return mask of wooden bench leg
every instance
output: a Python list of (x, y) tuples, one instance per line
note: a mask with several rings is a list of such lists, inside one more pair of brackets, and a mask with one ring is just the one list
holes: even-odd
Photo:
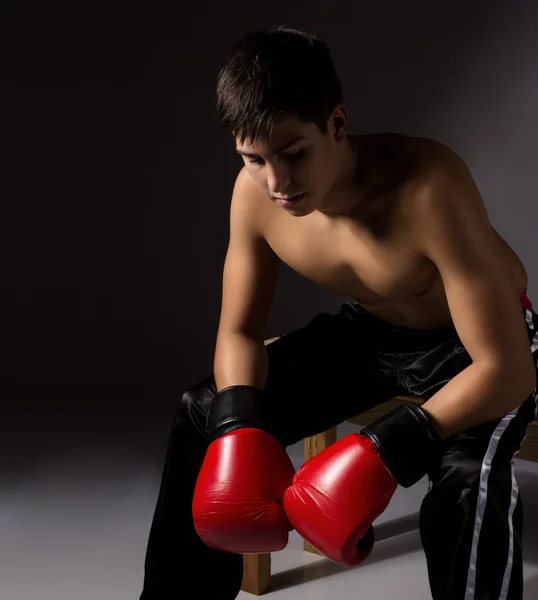
[[(241, 590), (256, 595), (262, 595), (269, 589), (271, 577), (271, 553), (265, 554), (253, 554), (243, 555), (244, 565), (244, 570)], [(304, 459), (307, 460), (336, 441), (337, 432), (337, 428), (335, 427), (320, 434), (304, 439)], [(319, 552), (305, 540), (304, 545), (305, 550), (319, 555)]]
[[(305, 461), (314, 456), (337, 440), (337, 428), (334, 427), (320, 434), (304, 439), (304, 457)], [(304, 540), (304, 550), (316, 554), (320, 554), (311, 544)]]
[(271, 572), (271, 553), (265, 553), (263, 554), (253, 554), (243, 555), (244, 565), (244, 569), (241, 590), (256, 595), (261, 595), (265, 593), (270, 586)]

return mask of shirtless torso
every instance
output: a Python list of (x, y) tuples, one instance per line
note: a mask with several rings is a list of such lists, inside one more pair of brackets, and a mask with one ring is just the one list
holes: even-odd
[[(420, 329), (430, 329), (449, 325), (452, 321), (440, 275), (434, 264), (418, 252), (410, 235), (402, 190), (408, 189), (424, 160), (443, 160), (443, 153), (433, 141), (424, 139), (380, 134), (383, 145), (396, 144), (399, 150), (390, 156), (403, 157), (412, 165), (408, 168), (395, 168), (393, 172), (402, 172), (397, 181), (372, 197), (353, 216), (332, 218), (318, 211), (298, 219), (267, 200), (263, 193), (252, 186), (252, 193), (260, 195), (258, 208), (263, 211), (264, 235), (275, 254), (292, 269), (327, 290), (354, 299), (368, 311), (389, 323)], [(527, 271), (515, 252), (499, 234), (495, 232), (518, 293), (527, 287)]]

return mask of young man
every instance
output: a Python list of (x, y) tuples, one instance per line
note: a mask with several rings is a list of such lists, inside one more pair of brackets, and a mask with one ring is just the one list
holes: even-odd
[[(231, 202), (230, 241), (224, 268), (222, 307), (212, 375), (184, 393), (173, 424), (159, 496), (149, 538), (142, 600), (210, 599), (233, 600), (241, 589), (242, 553), (275, 551), (284, 548), (292, 527), (333, 560), (348, 566), (366, 560), (372, 546), (371, 524), (387, 505), (398, 484), (408, 487), (427, 474), (430, 486), (420, 508), (420, 530), (434, 600), (522, 599), (522, 506), (512, 461), (536, 412), (536, 316), (526, 295), (527, 273), (517, 256), (492, 226), (473, 180), (463, 161), (440, 142), (394, 134), (347, 135), (348, 115), (329, 52), (323, 42), (302, 32), (279, 28), (246, 35), (233, 49), (219, 75), (217, 94), (221, 122), (232, 134), (245, 165), (238, 175)], [(323, 287), (350, 298), (336, 314), (322, 313), (300, 328), (265, 346), (266, 325), (281, 261)], [(294, 475), (285, 447), (327, 429), (397, 395), (420, 395), (424, 403), (397, 409), (369, 427), (343, 439), (310, 460)]]

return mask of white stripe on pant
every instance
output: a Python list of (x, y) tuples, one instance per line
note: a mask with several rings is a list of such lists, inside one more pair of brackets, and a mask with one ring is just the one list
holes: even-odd
[[(492, 435), (482, 464), (472, 544), (466, 589), (465, 600), (474, 600), (475, 596), (476, 572), (478, 545), (485, 510), (488, 497), (488, 478), (499, 440), (511, 421), (516, 415), (520, 407), (518, 407), (502, 418)], [(507, 516), (509, 529), (509, 551), (500, 595), (498, 600), (506, 600), (511, 576), (513, 560), (513, 513), (515, 509), (519, 493), (514, 464), (512, 458), (511, 467), (511, 497), (509, 511)], [(535, 332), (531, 347), (534, 358), (538, 349), (538, 333)], [(530, 330), (534, 330), (534, 326), (531, 312), (526, 309), (526, 321)], [(538, 419), (538, 402), (535, 388), (534, 399), (537, 404), (535, 415)]]

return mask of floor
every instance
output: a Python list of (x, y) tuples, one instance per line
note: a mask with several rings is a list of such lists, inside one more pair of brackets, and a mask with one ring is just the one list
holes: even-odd
[[(96, 460), (91, 445), (82, 445), (71, 452), (65, 452), (34, 467), (30, 477), (2, 477), (0, 484), (0, 599), (8, 600), (138, 600), (142, 578), (142, 568), (148, 531), (159, 483), (160, 469), (144, 460), (133, 448), (106, 447), (112, 438), (99, 439), (101, 460)], [(410, 489), (399, 488), (389, 507), (377, 522), (377, 543), (367, 562), (350, 570), (344, 570), (323, 558), (303, 551), (301, 539), (293, 533), (287, 549), (273, 555), (273, 587), (264, 597), (276, 600), (323, 600), (339, 598), (369, 600), (389, 598), (420, 600), (430, 598), (425, 564), (417, 527), (417, 510), (427, 485), (423, 480)], [(525, 522), (525, 600), (536, 600), (538, 592), (538, 464), (516, 460), (520, 487), (526, 503)], [(290, 454), (297, 467), (302, 462), (302, 444), (290, 448)], [(339, 427), (339, 437), (359, 428), (349, 424)], [(240, 592), (240, 600), (254, 599), (252, 595)], [(107, 460), (112, 455), (118, 460)]]
[[(392, 598), (403, 600), (431, 600), (425, 560), (421, 545), (418, 528), (418, 509), (421, 500), (427, 490), (427, 479), (425, 478), (409, 489), (398, 488), (386, 511), (376, 520), (376, 544), (367, 561), (359, 566), (348, 570), (340, 567), (325, 558), (306, 552), (302, 549), (303, 540), (293, 532), (288, 547), (283, 551), (272, 555), (272, 588), (264, 597), (273, 600), (328, 600), (345, 599), (376, 600)], [(524, 539), (526, 560), (524, 566), (525, 589), (524, 600), (536, 600), (538, 596), (538, 510), (532, 513), (538, 504), (538, 464), (516, 459), (518, 476), (521, 492), (526, 502)], [(290, 454), (296, 468), (303, 462), (302, 443), (290, 448)], [(338, 427), (338, 438), (361, 428), (347, 423)], [(240, 600), (252, 600), (255, 596), (241, 591)]]

